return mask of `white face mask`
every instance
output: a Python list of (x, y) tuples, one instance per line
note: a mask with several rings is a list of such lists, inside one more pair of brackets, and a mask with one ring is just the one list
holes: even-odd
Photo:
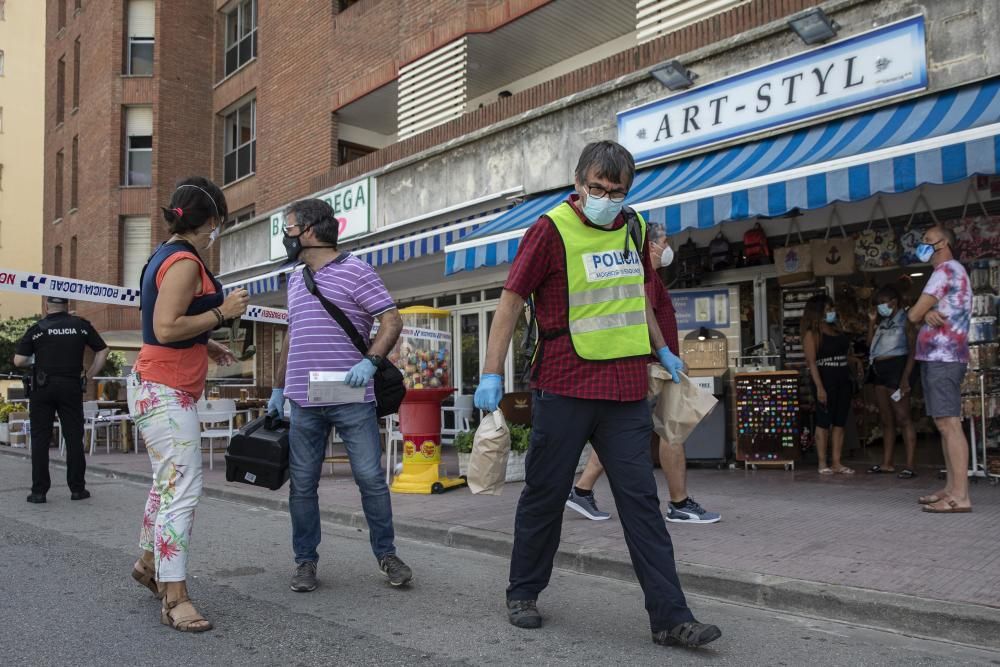
[(214, 244), (218, 238), (221, 232), (221, 224), (212, 230), (210, 234), (208, 243), (205, 247), (206, 250), (211, 248)]
[(663, 250), (661, 255), (660, 266), (664, 268), (670, 266), (674, 259), (674, 252), (668, 244)]

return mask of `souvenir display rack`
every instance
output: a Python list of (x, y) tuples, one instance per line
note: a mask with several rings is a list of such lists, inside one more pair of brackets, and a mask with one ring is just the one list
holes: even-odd
[(776, 371), (768, 372), (736, 373), (735, 378), (736, 398), (734, 407), (737, 436), (736, 459), (753, 468), (761, 464), (779, 465), (794, 469), (794, 464), (801, 457), (800, 441), (800, 420), (798, 371)]

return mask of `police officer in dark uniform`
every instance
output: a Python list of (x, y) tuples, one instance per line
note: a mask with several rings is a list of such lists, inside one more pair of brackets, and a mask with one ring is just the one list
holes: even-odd
[[(67, 480), (72, 500), (86, 499), (91, 496), (85, 487), (85, 474), (83, 394), (88, 379), (95, 376), (104, 366), (109, 349), (89, 321), (68, 313), (68, 299), (51, 296), (46, 299), (46, 317), (29, 327), (15, 348), (14, 365), (23, 368), (31, 367), (30, 420), (31, 429), (32, 489), (27, 501), (33, 503), (44, 503), (51, 484), (48, 469), (49, 453), (55, 416), (58, 412), (66, 445)], [(90, 347), (96, 354), (87, 375), (83, 374), (84, 346)]]

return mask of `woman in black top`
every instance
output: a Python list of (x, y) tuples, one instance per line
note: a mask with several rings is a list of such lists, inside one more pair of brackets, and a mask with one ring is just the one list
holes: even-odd
[[(854, 474), (854, 470), (841, 463), (846, 425), (853, 391), (848, 361), (850, 341), (847, 335), (840, 329), (833, 300), (828, 295), (816, 295), (807, 301), (801, 323), (804, 349), (817, 400), (815, 425), (816, 446), (818, 454), (820, 474)], [(826, 465), (828, 444), (832, 432), (831, 466)]]

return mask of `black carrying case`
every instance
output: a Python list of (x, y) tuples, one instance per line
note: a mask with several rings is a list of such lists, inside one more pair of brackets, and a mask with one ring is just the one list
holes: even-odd
[(230, 482), (238, 482), (277, 490), (288, 480), (289, 424), (287, 420), (269, 416), (264, 416), (249, 422), (232, 437), (225, 456), (226, 462), (226, 479)]

